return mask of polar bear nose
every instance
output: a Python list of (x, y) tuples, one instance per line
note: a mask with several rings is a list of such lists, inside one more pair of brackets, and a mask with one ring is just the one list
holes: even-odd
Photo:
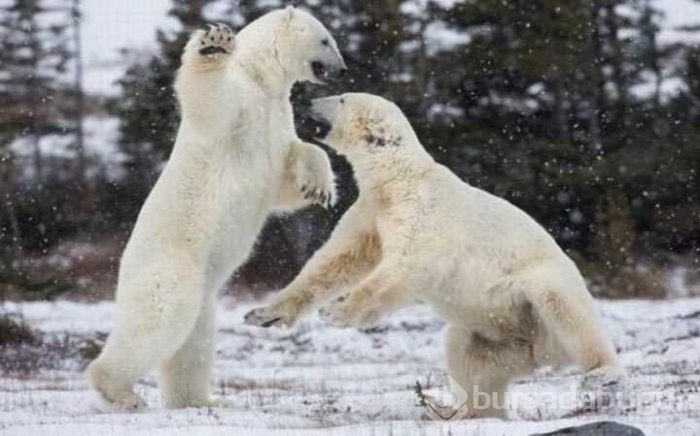
[(341, 57), (339, 64), (334, 65), (331, 69), (331, 75), (332, 75), (334, 79), (338, 79), (342, 77), (346, 74), (348, 70), (344, 62)]
[(339, 60), (339, 64), (340, 64), (339, 68), (343, 73), (347, 72), (348, 69), (343, 57), (342, 56), (340, 53), (337, 53)]

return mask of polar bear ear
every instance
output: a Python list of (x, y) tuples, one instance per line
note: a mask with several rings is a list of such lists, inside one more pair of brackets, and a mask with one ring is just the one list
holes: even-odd
[(284, 10), (284, 18), (286, 22), (290, 22), (293, 18), (296, 10), (294, 6), (292, 5), (288, 5)]
[(363, 114), (359, 116), (358, 121), (360, 129), (360, 139), (368, 146), (370, 151), (374, 151), (389, 147), (396, 147), (400, 145), (402, 140), (401, 135), (397, 134), (391, 126), (391, 117), (387, 117), (376, 108), (365, 110)]
[(382, 129), (380, 120), (372, 115), (371, 112), (365, 112), (357, 118), (359, 138), (363, 141), (371, 148), (378, 146), (383, 147), (386, 143), (384, 137), (384, 129)]

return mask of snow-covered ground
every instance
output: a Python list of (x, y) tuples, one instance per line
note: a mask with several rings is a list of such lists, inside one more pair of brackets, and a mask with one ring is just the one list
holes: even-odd
[[(700, 300), (602, 302), (600, 306), (630, 374), (630, 393), (655, 392), (635, 409), (615, 417), (596, 412), (565, 417), (567, 411), (541, 404), (535, 408), (520, 404), (509, 411), (511, 420), (469, 420), (439, 425), (426, 417), (413, 392), (416, 381), (436, 381), (443, 373), (442, 324), (426, 306), (411, 307), (388, 318), (377, 328), (367, 331), (330, 327), (314, 316), (294, 330), (263, 329), (242, 325), (243, 315), (255, 304), (226, 299), (221, 304), (214, 391), (227, 405), (210, 409), (165, 410), (161, 407), (153, 376), (146, 377), (137, 388), (151, 406), (146, 411), (135, 413), (108, 411), (88, 388), (81, 375), (91, 344), (111, 329), (114, 306), (110, 303), (86, 304), (67, 302), (45, 303), (5, 303), (0, 307), (6, 312), (21, 313), (28, 324), (41, 332), (42, 345), (0, 349), (6, 370), (0, 376), (0, 435), (107, 435), (158, 434), (169, 435), (302, 434), (499, 435), (526, 435), (590, 421), (612, 419), (637, 426), (650, 435), (700, 435)], [(513, 384), (512, 390), (531, 398), (543, 392), (563, 393), (579, 383), (582, 375), (572, 370), (557, 373), (545, 370)], [(20, 364), (11, 371), (11, 360)]]

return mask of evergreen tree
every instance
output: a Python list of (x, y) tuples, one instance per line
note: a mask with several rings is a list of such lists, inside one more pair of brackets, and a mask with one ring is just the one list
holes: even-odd
[[(0, 44), (0, 64), (4, 73), (0, 81), (0, 94), (3, 99), (4, 114), (2, 138), (5, 143), (21, 135), (31, 140), (34, 157), (34, 179), (39, 186), (44, 182), (44, 164), (39, 142), (41, 136), (51, 133), (68, 133), (68, 123), (60, 105), (68, 86), (63, 78), (71, 57), (68, 38), (69, 26), (65, 24), (65, 13), (70, 10), (70, 4), (46, 6), (43, 0), (14, 0), (9, 4), (1, 7), (0, 30), (2, 37)], [(63, 15), (55, 18), (56, 14)]]
[[(40, 146), (41, 137), (49, 134), (60, 135), (72, 133), (72, 125), (69, 113), (70, 87), (66, 79), (66, 72), (73, 55), (70, 45), (70, 2), (48, 2), (40, 0), (13, 0), (0, 6), (0, 104), (3, 108), (0, 118), (0, 163), (3, 182), (2, 192), (5, 214), (0, 215), (0, 239), (5, 247), (19, 248), (22, 232), (26, 236), (22, 242), (29, 245), (46, 245), (52, 229), (62, 225), (50, 211), (58, 200), (47, 194), (50, 174), (47, 170), (43, 151)], [(8, 147), (12, 142), (20, 137), (25, 140), (20, 145), (31, 149), (32, 161), (32, 184), (28, 188), (21, 185), (18, 177), (17, 160)]]
[[(670, 221), (656, 212), (659, 207), (680, 207), (679, 197), (697, 203), (697, 157), (693, 147), (700, 105), (697, 53), (684, 45), (660, 46), (658, 37), (662, 16), (651, 0), (593, 0), (589, 2), (561, 2), (545, 0), (485, 0), (449, 4), (434, 1), (394, 0), (370, 1), (333, 0), (328, 2), (298, 1), (297, 5), (315, 14), (336, 37), (350, 70), (344, 79), (327, 87), (299, 85), (292, 91), (300, 137), (311, 141), (318, 128), (305, 114), (304, 107), (312, 97), (348, 91), (372, 92), (392, 99), (404, 110), (429, 152), (465, 180), (509, 199), (535, 216), (566, 247), (578, 251), (594, 261), (616, 267), (632, 261), (631, 252), (642, 248), (677, 247), (680, 240), (698, 239), (697, 231), (673, 237)], [(201, 3), (175, 2), (172, 14), (182, 23), (182, 32), (159, 34), (160, 53), (145, 63), (135, 64), (122, 81), (127, 96), (118, 112), (122, 118), (122, 146), (140, 186), (138, 206), (155, 173), (154, 168), (170, 153), (177, 118), (171, 85), (188, 27), (201, 25), (204, 3), (217, 5), (238, 28), (269, 11), (284, 6), (283, 1), (221, 0)], [(315, 207), (291, 218), (270, 220), (254, 257), (242, 274), (251, 280), (284, 270), (282, 283), (326, 236), (333, 223), (355, 199), (351, 168), (330, 150), (341, 189), (341, 204), (330, 217)], [(670, 101), (663, 96), (663, 82), (671, 78), (685, 81), (687, 91)]]
[[(67, 76), (74, 54), (71, 42), (71, 0), (10, 0), (0, 5), (0, 105), (3, 109), (0, 113), (0, 283), (18, 283), (25, 286), (35, 278), (18, 266), (22, 254), (38, 249), (45, 249), (61, 236), (61, 232), (69, 225), (62, 206), (65, 190), (53, 181), (59, 176), (60, 168), (53, 168), (45, 158), (45, 153), (53, 150), (42, 150), (41, 141), (46, 135), (62, 136), (74, 133), (74, 121), (71, 115), (73, 93)], [(13, 149), (19, 149), (19, 156), (13, 155)], [(31, 157), (29, 162), (20, 158)]]

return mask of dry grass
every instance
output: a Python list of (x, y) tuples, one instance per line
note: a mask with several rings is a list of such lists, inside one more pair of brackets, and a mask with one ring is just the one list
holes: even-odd
[(37, 335), (24, 320), (22, 317), (8, 314), (0, 315), (0, 347), (15, 346), (26, 344), (36, 344), (39, 340)]

